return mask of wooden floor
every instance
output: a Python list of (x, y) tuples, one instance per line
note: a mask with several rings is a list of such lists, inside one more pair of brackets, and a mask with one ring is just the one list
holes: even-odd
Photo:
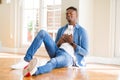
[(52, 72), (36, 76), (28, 77), (23, 77), (22, 74), (22, 70), (12, 70), (10, 67), (11, 65), (15, 63), (22, 57), (21, 55), (17, 55), (2, 53), (0, 53), (0, 80), (120, 80), (120, 66), (107, 65), (97, 64), (87, 64), (87, 65), (86, 69), (69, 68), (54, 69)]

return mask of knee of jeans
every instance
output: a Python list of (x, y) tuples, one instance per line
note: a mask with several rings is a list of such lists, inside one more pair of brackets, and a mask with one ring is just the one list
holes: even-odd
[(54, 65), (54, 69), (56, 67), (57, 63), (56, 59), (54, 58), (51, 59), (51, 60), (46, 63), (52, 63), (50, 64)]
[(56, 65), (56, 61), (57, 62), (55, 58), (53, 58), (49, 61), (48, 62), (48, 63), (52, 63), (52, 64)]
[(43, 38), (45, 35), (46, 31), (44, 30), (40, 30), (38, 34), (39, 36), (39, 37)]

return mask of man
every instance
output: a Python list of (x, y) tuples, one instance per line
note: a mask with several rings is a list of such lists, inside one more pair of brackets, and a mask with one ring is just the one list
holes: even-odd
[[(57, 68), (67, 67), (72, 66), (80, 67), (84, 66), (84, 61), (83, 63), (84, 58), (88, 53), (88, 38), (85, 29), (80, 26), (77, 22), (78, 14), (77, 9), (74, 7), (68, 7), (66, 10), (66, 18), (68, 22), (69, 23), (62, 27), (58, 30), (55, 42), (53, 40), (47, 32), (41, 29), (33, 41), (26, 54), (24, 58), (25, 62), (26, 61), (30, 63), (23, 69), (23, 75), (26, 76), (33, 75), (37, 75), (49, 72), (54, 69)], [(42, 42), (45, 44), (45, 47), (47, 51), (49, 56), (50, 56), (50, 61), (48, 61), (45, 65), (41, 66), (37, 66), (38, 61), (35, 57), (33, 60), (33, 57), (38, 48), (40, 47)], [(69, 26), (72, 26), (72, 34), (65, 34), (69, 32)], [(70, 50), (73, 48), (74, 51)], [(73, 47), (70, 47), (71, 46)]]

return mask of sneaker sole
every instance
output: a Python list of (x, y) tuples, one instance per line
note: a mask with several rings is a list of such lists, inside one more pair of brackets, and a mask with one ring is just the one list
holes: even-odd
[(37, 68), (37, 64), (38, 60), (39, 59), (36, 58), (32, 59), (28, 65), (23, 71), (23, 76), (25, 76), (29, 74), (33, 74), (36, 70), (35, 68)]

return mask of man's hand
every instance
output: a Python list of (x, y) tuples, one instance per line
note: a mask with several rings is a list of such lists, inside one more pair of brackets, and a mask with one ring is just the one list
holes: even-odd
[(57, 45), (59, 48), (61, 44), (67, 42), (70, 44), (74, 42), (73, 41), (72, 35), (64, 34), (59, 40), (57, 43)]
[(65, 34), (64, 37), (64, 41), (69, 43), (74, 49), (75, 50), (76, 49), (76, 45), (73, 41), (72, 33), (71, 35)]
[(63, 36), (58, 40), (57, 45), (59, 48), (63, 42), (64, 43), (65, 43), (64, 38), (64, 36)]
[(63, 38), (65, 42), (72, 43), (73, 43), (73, 39), (72, 34), (70, 35), (66, 34), (62, 35), (65, 36)]

